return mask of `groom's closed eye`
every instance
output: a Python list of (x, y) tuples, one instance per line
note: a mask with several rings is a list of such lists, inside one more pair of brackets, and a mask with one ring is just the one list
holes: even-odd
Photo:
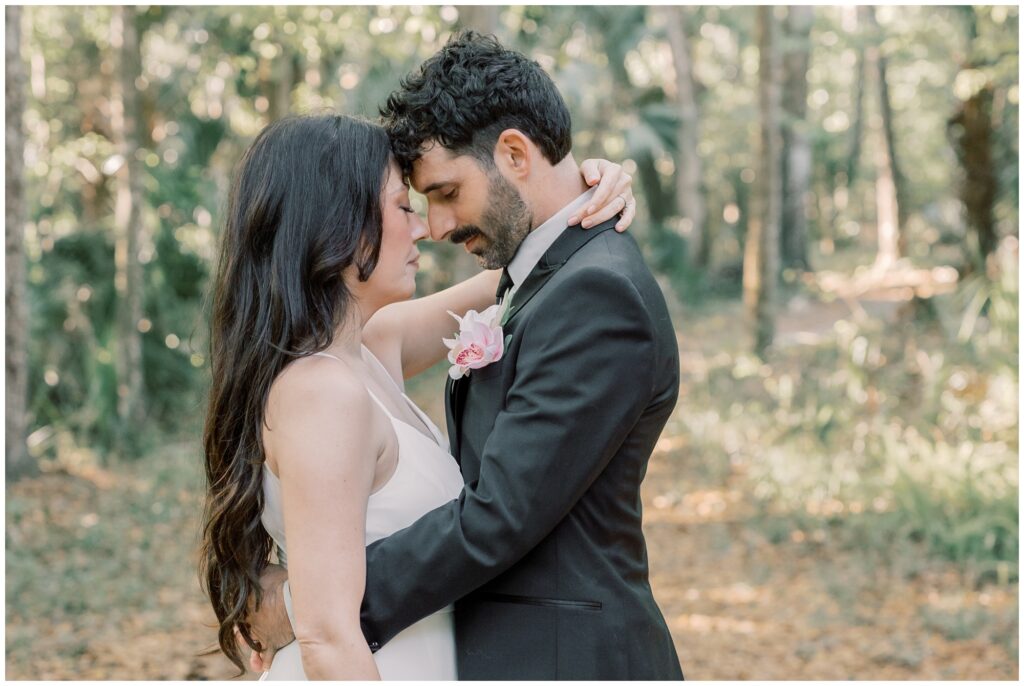
[(421, 192), (424, 195), (434, 199), (453, 199), (457, 194), (458, 186), (450, 181), (441, 181), (430, 184), (423, 188)]
[(449, 187), (445, 189), (437, 189), (430, 194), (431, 199), (436, 202), (443, 203), (451, 202), (458, 196), (458, 190), (454, 187)]

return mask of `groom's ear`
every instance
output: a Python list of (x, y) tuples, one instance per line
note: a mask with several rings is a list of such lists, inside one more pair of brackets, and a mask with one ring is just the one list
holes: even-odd
[(535, 161), (535, 157), (538, 151), (528, 137), (516, 128), (505, 129), (499, 136), (495, 148), (495, 162), (500, 172), (510, 180), (517, 179), (523, 181), (529, 176), (531, 166)]

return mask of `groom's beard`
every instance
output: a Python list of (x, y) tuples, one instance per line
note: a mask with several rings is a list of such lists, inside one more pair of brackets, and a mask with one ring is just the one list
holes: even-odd
[(473, 238), (477, 239), (471, 250), (484, 269), (497, 269), (506, 267), (511, 261), (522, 242), (529, 233), (532, 226), (532, 214), (516, 188), (497, 172), (490, 173), (488, 187), (489, 201), (478, 226), (470, 225), (461, 227), (452, 232), (449, 239), (452, 243), (462, 243)]

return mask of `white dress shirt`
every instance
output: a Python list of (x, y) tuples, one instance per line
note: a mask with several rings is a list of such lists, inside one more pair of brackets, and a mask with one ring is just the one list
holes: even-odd
[(544, 254), (567, 227), (568, 219), (582, 209), (593, 196), (596, 189), (591, 188), (564, 207), (557, 213), (527, 235), (520, 245), (512, 260), (506, 268), (513, 283), (512, 289), (517, 289), (531, 272)]

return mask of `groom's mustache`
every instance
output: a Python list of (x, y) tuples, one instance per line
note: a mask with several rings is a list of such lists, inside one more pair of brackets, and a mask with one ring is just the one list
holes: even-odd
[(461, 227), (453, 231), (449, 236), (449, 241), (454, 244), (460, 244), (477, 235), (483, 235), (483, 232), (474, 226), (467, 226), (465, 227)]

